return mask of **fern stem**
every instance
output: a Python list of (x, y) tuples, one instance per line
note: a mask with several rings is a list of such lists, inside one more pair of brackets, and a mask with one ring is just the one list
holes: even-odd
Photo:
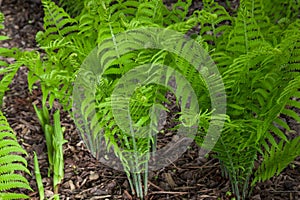
[(224, 147), (226, 155), (230, 164), (230, 166), (227, 166), (227, 164), (225, 164), (225, 169), (228, 170), (231, 168), (231, 169), (228, 173), (233, 190), (233, 191), (237, 197), (237, 200), (240, 200), (239, 187), (238, 188), (239, 181), (238, 183), (236, 171), (233, 165), (233, 163), (230, 153), (229, 153), (225, 144), (221, 136), (220, 139), (219, 139), (222, 144), (225, 148)]

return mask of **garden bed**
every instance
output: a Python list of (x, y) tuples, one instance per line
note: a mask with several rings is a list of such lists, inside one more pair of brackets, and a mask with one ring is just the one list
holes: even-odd
[[(62, 126), (66, 128), (65, 134), (65, 138), (68, 142), (64, 144), (65, 176), (62, 184), (59, 190), (60, 198), (64, 200), (70, 199), (135, 199), (131, 195), (130, 188), (125, 173), (117, 171), (103, 165), (93, 158), (80, 139), (79, 134), (72, 120), (68, 113), (62, 111), (61, 116)], [(219, 162), (211, 156), (207, 158), (198, 159), (198, 147), (194, 143), (191, 148), (179, 159), (169, 166), (150, 174), (149, 182), (149, 192), (148, 199), (231, 199), (229, 180), (222, 178)], [(14, 79), (4, 99), (3, 112), (7, 118), (9, 123), (16, 133), (19, 142), (28, 153), (27, 159), (32, 176), (27, 176), (31, 186), (34, 191), (27, 193), (32, 200), (38, 199), (38, 195), (36, 181), (34, 176), (33, 157), (33, 151), (37, 152), (44, 184), (47, 197), (51, 197), (53, 193), (51, 178), (47, 177), (48, 168), (47, 151), (44, 135), (40, 126), (34, 110), (32, 104), (41, 105), (41, 92), (38, 87), (29, 94), (27, 80), (27, 71), (25, 67), (21, 67)], [(38, 49), (35, 40), (35, 35), (37, 31), (42, 30), (43, 16), (43, 10), (40, 2), (31, 0), (3, 0), (0, 11), (4, 12), (6, 28), (0, 33), (10, 36), (11, 40), (0, 43), (3, 47), (19, 47), (25, 50)], [(270, 199), (283, 200), (300, 199), (300, 157), (293, 162), (278, 177), (274, 177), (270, 180), (259, 184), (254, 188), (250, 199), (257, 200), (261, 199), (266, 200)], [(299, 124), (293, 124), (299, 135), (300, 135)], [(54, 108), (60, 108), (60, 104), (54, 104)], [(195, 1), (195, 6), (200, 4)], [(14, 60), (8, 60), (10, 63)]]

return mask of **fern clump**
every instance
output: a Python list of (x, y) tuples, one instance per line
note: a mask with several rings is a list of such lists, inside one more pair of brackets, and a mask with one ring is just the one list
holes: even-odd
[[(291, 14), (294, 7), (274, 15), (273, 10), (268, 10), (272, 7), (268, 1), (253, 0), (251, 1), (241, 1), (237, 15), (230, 26), (230, 33), (220, 37), (226, 49), (216, 47), (212, 55), (222, 74), (224, 83), (227, 90), (228, 109), (227, 113), (230, 117), (230, 122), (226, 123), (222, 134), (214, 150), (223, 167), (223, 173), (230, 179), (233, 191), (238, 199), (244, 199), (250, 195), (249, 185), (254, 186), (257, 181), (264, 181), (279, 173), (293, 160), (299, 155), (299, 137), (289, 140), (284, 131), (291, 131), (290, 125), (281, 117), (291, 118), (299, 122), (299, 114), (295, 112), (294, 108), (299, 109), (299, 76), (299, 20), (295, 15)], [(254, 172), (254, 162), (258, 159), (258, 155), (262, 156), (263, 160), (258, 170)], [(287, 19), (291, 22), (288, 26), (282, 25), (280, 19)], [(291, 1), (280, 1), (281, 3), (289, 5)], [(279, 21), (273, 21), (275, 16)], [(253, 173), (255, 177), (251, 180)]]
[[(236, 15), (231, 15), (221, 6), (213, 0), (205, 0), (202, 7), (189, 14), (189, 7), (193, 1), (176, 1), (169, 10), (160, 0), (148, 1), (139, 0), (121, 1), (106, 0), (102, 1), (85, 0), (69, 8), (70, 1), (62, 1), (68, 12), (49, 0), (42, 0), (45, 12), (44, 31), (38, 33), (36, 38), (41, 48), (47, 53), (43, 56), (37, 52), (26, 52), (17, 62), (29, 68), (28, 81), (30, 87), (39, 80), (43, 94), (43, 104), (52, 107), (54, 100), (59, 101), (67, 111), (73, 105), (73, 111), (80, 111), (79, 115), (74, 117), (81, 135), (87, 146), (97, 158), (103, 153), (101, 147), (107, 145), (105, 151), (113, 147), (114, 155), (120, 159), (130, 182), (131, 190), (141, 197), (147, 193), (147, 175), (150, 147), (155, 150), (156, 138), (152, 135), (145, 138), (134, 138), (120, 127), (114, 114), (111, 102), (115, 87), (125, 74), (139, 66), (149, 63), (160, 66), (170, 66), (184, 76), (194, 90), (203, 115), (199, 116), (199, 131), (196, 140), (200, 145), (203, 140), (204, 130), (208, 130), (211, 114), (216, 110), (210, 99), (210, 89), (203, 79), (187, 60), (198, 60), (188, 54), (183, 58), (165, 50), (145, 49), (136, 49), (121, 55), (117, 50), (118, 45), (113, 49), (105, 48), (110, 38), (116, 39), (119, 33), (140, 28), (154, 27), (177, 31), (183, 34), (190, 34), (195, 27), (200, 27), (199, 31), (192, 32), (191, 37), (210, 53), (222, 76), (227, 95), (227, 121), (220, 137), (212, 152), (220, 161), (224, 176), (230, 179), (232, 189), (238, 199), (246, 199), (250, 194), (250, 185), (254, 186), (257, 181), (264, 181), (279, 173), (294, 159), (299, 155), (299, 137), (290, 140), (286, 135), (286, 131), (292, 132), (291, 127), (282, 118), (283, 116), (300, 122), (300, 116), (293, 110), (300, 107), (297, 97), (299, 98), (300, 47), (299, 30), (299, 2), (295, 0), (259, 0), (241, 1)], [(168, 89), (153, 83), (147, 86), (137, 85), (129, 103), (130, 116), (136, 126), (144, 127), (150, 124), (149, 111), (153, 105), (161, 105), (168, 100), (164, 97)], [(105, 66), (101, 78), (94, 76), (100, 72), (91, 68), (99, 65), (98, 61)], [(72, 99), (73, 86), (84, 91), (82, 96)], [(263, 160), (258, 170), (254, 172), (254, 163), (261, 156)], [(181, 104), (188, 98), (183, 87), (177, 88), (184, 95)], [(139, 34), (136, 34), (136, 42), (140, 44), (144, 42)], [(98, 58), (97, 62), (85, 58), (91, 54)], [(179, 43), (177, 45), (190, 50), (192, 46)], [(140, 183), (143, 179), (142, 172), (144, 177), (144, 192)], [(285, 155), (279, 164), (273, 163)], [(95, 92), (91, 94), (86, 89), (92, 88)], [(136, 160), (129, 156), (136, 152)], [(80, 76), (81, 83), (74, 81)]]

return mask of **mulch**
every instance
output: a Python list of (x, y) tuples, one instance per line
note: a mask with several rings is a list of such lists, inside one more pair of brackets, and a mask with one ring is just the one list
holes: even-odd
[[(65, 127), (65, 138), (68, 142), (64, 145), (65, 175), (63, 182), (59, 190), (60, 198), (64, 200), (81, 199), (137, 199), (131, 195), (128, 181), (124, 172), (117, 171), (103, 165), (94, 158), (86, 148), (81, 140), (74, 124), (69, 114), (61, 111), (62, 126)], [(148, 199), (192, 199), (197, 200), (204, 199), (208, 200), (213, 199), (229, 199), (232, 197), (226, 192), (230, 191), (230, 185), (229, 180), (222, 177), (220, 167), (218, 161), (212, 157), (198, 159), (198, 148), (194, 143), (189, 150), (182, 155), (177, 161), (162, 169), (150, 173), (149, 184), (149, 192)], [(21, 67), (14, 79), (4, 99), (3, 111), (13, 129), (16, 133), (20, 143), (28, 153), (28, 167), (32, 175), (27, 177), (34, 192), (22, 191), (30, 196), (32, 200), (37, 200), (39, 197), (34, 174), (33, 159), (33, 151), (37, 152), (39, 162), (47, 199), (53, 195), (52, 178), (47, 176), (48, 170), (47, 151), (43, 132), (34, 111), (32, 104), (40, 105), (41, 101), (41, 92), (38, 88), (29, 94), (27, 80), (27, 72), (26, 67)], [(4, 47), (18, 47), (25, 50), (31, 50), (38, 49), (35, 40), (35, 35), (37, 31), (42, 30), (43, 20), (43, 13), (41, 3), (37, 0), (3, 0), (0, 9), (4, 14), (6, 18), (5, 23), (6, 28), (0, 32), (11, 37), (11, 40), (0, 43)], [(284, 172), (268, 181), (258, 184), (254, 189), (250, 199), (257, 200), (263, 199), (264, 200), (293, 200), (300, 199), (300, 158), (297, 158)], [(55, 104), (54, 109), (60, 108), (59, 104)], [(199, 1), (195, 1), (195, 6), (199, 5)], [(14, 62), (10, 58), (9, 62)]]

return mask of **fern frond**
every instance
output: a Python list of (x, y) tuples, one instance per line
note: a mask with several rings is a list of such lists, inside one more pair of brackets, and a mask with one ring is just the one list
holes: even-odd
[(288, 32), (290, 35), (283, 39), (281, 43), (278, 45), (278, 49), (284, 53), (284, 55), (282, 61), (282, 70), (284, 73), (288, 73), (285, 75), (289, 78), (295, 77), (299, 76), (300, 70), (300, 40), (299, 31), (296, 33), (295, 31), (294, 33)]
[(265, 11), (265, 7), (264, 2), (263, 0), (242, 0), (240, 3), (242, 7), (245, 7), (251, 17), (251, 18), (255, 19), (256, 22), (260, 27), (261, 32), (264, 32), (270, 25), (269, 19), (267, 15), (266, 17)]
[[(121, 18), (122, 20), (126, 20), (128, 22), (135, 18), (139, 9), (140, 4), (142, 4), (141, 6), (140, 13), (143, 9), (143, 7), (147, 7), (147, 3), (146, 5), (141, 2), (134, 0), (124, 1), (126, 0), (121, 0), (118, 4), (114, 4), (110, 6), (110, 4), (114, 1), (108, 1), (104, 9), (107, 9), (109, 14), (110, 18), (104, 19), (103, 22), (104, 20), (108, 21), (115, 22)], [(147, 2), (149, 3), (150, 6), (151, 4), (151, 2)], [(144, 9), (147, 10), (147, 8)], [(147, 13), (146, 10), (145, 13)]]
[[(9, 88), (9, 86), (11, 83), (20, 66), (16, 63), (14, 64), (9, 65), (11, 66), (6, 66), (3, 68), (1, 69), (0, 67), (0, 76), (3, 76), (1, 80), (0, 81), (0, 107), (2, 104), (3, 98), (5, 93)], [(1, 51), (0, 54), (1, 56)]]
[(180, 32), (184, 34), (185, 34), (189, 31), (194, 27), (196, 26), (198, 21), (196, 17), (190, 17), (189, 19), (183, 22), (180, 22), (173, 24), (170, 25), (166, 28), (170, 29)]
[(223, 171), (223, 175), (229, 178), (233, 192), (240, 198), (245, 198), (248, 194), (247, 188), (248, 188), (250, 178), (256, 157), (257, 145), (251, 141), (257, 136), (255, 129), (258, 124), (257, 120), (235, 120), (226, 124), (223, 132), (214, 148), (214, 151), (217, 152), (216, 156), (220, 161)]
[(212, 47), (214, 47), (218, 48), (225, 45), (220, 45), (228, 34), (232, 23), (232, 18), (222, 5), (221, 7), (218, 3), (217, 3), (213, 1), (205, 1), (204, 4), (204, 8), (200, 11), (199, 12), (195, 11), (194, 14), (198, 14), (198, 17), (200, 25), (200, 33), (205, 41), (211, 44)]
[[(2, 103), (5, 92), (9, 89), (9, 85), (12, 81), (13, 78), (20, 66), (21, 65), (16, 64), (12, 64), (10, 65), (5, 61), (2, 60), (3, 56), (4, 57), (18, 58), (19, 54), (19, 50), (15, 48), (11, 49), (6, 48), (4, 47), (0, 47), (0, 78), (1, 76), (0, 85), (0, 108), (2, 105)], [(4, 17), (3, 13), (0, 12), (0, 30), (4, 28), (3, 21), (4, 23)], [(0, 41), (3, 41), (9, 39), (9, 37), (0, 35)]]
[(72, 1), (59, 0), (59, 5), (65, 9), (71, 16), (78, 16), (81, 12), (83, 10), (85, 1), (82, 0)]
[[(287, 123), (287, 122), (279, 118), (280, 115), (284, 115), (289, 118), (294, 118), (298, 122), (300, 122), (300, 118), (298, 114), (294, 112), (292, 107), (299, 108), (299, 102), (295, 99), (296, 100), (291, 99), (296, 96), (300, 96), (300, 94), (298, 90), (300, 86), (300, 78), (298, 77), (289, 82), (287, 86), (280, 91), (275, 97), (276, 101), (266, 114), (266, 116), (262, 119), (264, 120), (260, 130), (265, 134), (261, 134), (263, 140), (261, 143), (264, 148), (264, 152), (259, 151), (263, 156), (264, 160), (256, 173), (254, 181), (252, 185), (259, 181), (263, 181), (268, 179), (275, 175), (277, 175), (292, 161), (298, 156), (300, 155), (299, 146), (299, 141), (300, 137), (295, 138), (291, 141), (288, 141), (283, 129), (290, 131), (291, 129)], [(277, 137), (281, 138), (281, 142), (277, 143), (271, 133), (275, 134)]]
[(185, 2), (181, 0), (179, 0), (174, 4), (173, 5), (171, 11), (164, 13), (164, 15), (163, 22), (164, 26), (168, 26), (172, 24), (180, 22), (185, 21), (186, 18), (189, 10), (189, 8), (192, 2), (192, 0), (188, 0)]
[(284, 18), (291, 19), (291, 20), (299, 18), (299, 16), (300, 2), (297, 0), (264, 0), (265, 7), (265, 11), (266, 13), (273, 23), (275, 23), (279, 21)]
[(166, 11), (166, 9), (162, 1), (158, 0), (153, 0), (155, 1), (151, 1), (140, 3), (140, 5), (138, 7), (137, 14), (136, 12), (135, 20), (145, 26), (150, 25), (150, 26), (155, 24), (156, 25), (163, 26), (163, 15)]
[(288, 38), (287, 37), (299, 35), (300, 21), (300, 19), (296, 19), (296, 20), (289, 24), (290, 25), (286, 28), (288, 29), (285, 29), (284, 34), (284, 38)]
[(221, 51), (222, 52), (216, 51), (218, 52), (213, 52), (211, 55), (212, 58), (220, 71), (221, 74), (225, 73), (224, 72), (227, 68), (229, 66), (233, 63), (233, 58), (225, 52)]
[(262, 46), (268, 46), (269, 44), (265, 42), (264, 38), (261, 32), (260, 28), (255, 19), (251, 17), (251, 15), (247, 9), (242, 7), (239, 9), (238, 16), (234, 23), (234, 28), (231, 32), (229, 36), (229, 38), (226, 49), (231, 52), (235, 55), (245, 54), (251, 51), (252, 50), (258, 49)]
[(255, 173), (255, 177), (252, 183), (252, 185), (254, 185), (258, 182), (264, 181), (269, 179), (275, 175), (278, 176), (294, 159), (300, 155), (300, 138), (299, 136), (287, 142), (281, 141), (276, 145), (273, 145), (266, 155), (264, 155), (264, 159), (263, 161)]
[(36, 38), (38, 43), (42, 46), (47, 46), (50, 42), (58, 39), (61, 40), (63, 39), (68, 41), (72, 35), (76, 34), (77, 30), (78, 30), (77, 25), (77, 21), (71, 18), (63, 9), (59, 7), (53, 2), (49, 0), (44, 0), (42, 1), (43, 5), (45, 14), (44, 21), (44, 27), (45, 31), (44, 32), (40, 32), (38, 33)]
[(21, 175), (16, 173), (16, 171), (24, 172), (30, 174), (29, 170), (27, 168), (27, 161), (21, 156), (15, 154), (23, 154), (27, 155), (27, 152), (21, 147), (17, 141), (12, 129), (10, 127), (6, 120), (1, 111), (0, 112), (0, 154), (0, 197), (7, 197), (7, 199), (29, 198), (26, 194), (8, 193), (7, 194), (6, 190), (21, 188), (32, 190), (29, 185), (29, 183), (26, 178)]
[[(97, 157), (97, 150), (101, 143), (101, 133), (103, 133), (102, 127), (99, 129), (99, 119), (95, 112), (96, 111), (95, 102), (95, 94), (91, 94), (89, 91), (94, 88), (95, 90), (96, 86), (96, 80), (93, 74), (89, 73), (89, 71), (81, 69), (77, 74), (77, 81), (74, 85), (75, 88), (77, 88), (73, 93), (73, 113), (76, 113), (76, 116), (73, 116), (76, 125), (82, 135), (81, 136), (86, 145), (94, 156)], [(106, 88), (105, 82), (102, 82), (101, 86), (103, 89), (103, 93), (101, 94), (105, 94)], [(83, 96), (78, 94), (75, 94), (80, 91), (86, 91)], [(92, 82), (93, 79), (95, 82)], [(99, 140), (98, 138), (99, 135)]]

